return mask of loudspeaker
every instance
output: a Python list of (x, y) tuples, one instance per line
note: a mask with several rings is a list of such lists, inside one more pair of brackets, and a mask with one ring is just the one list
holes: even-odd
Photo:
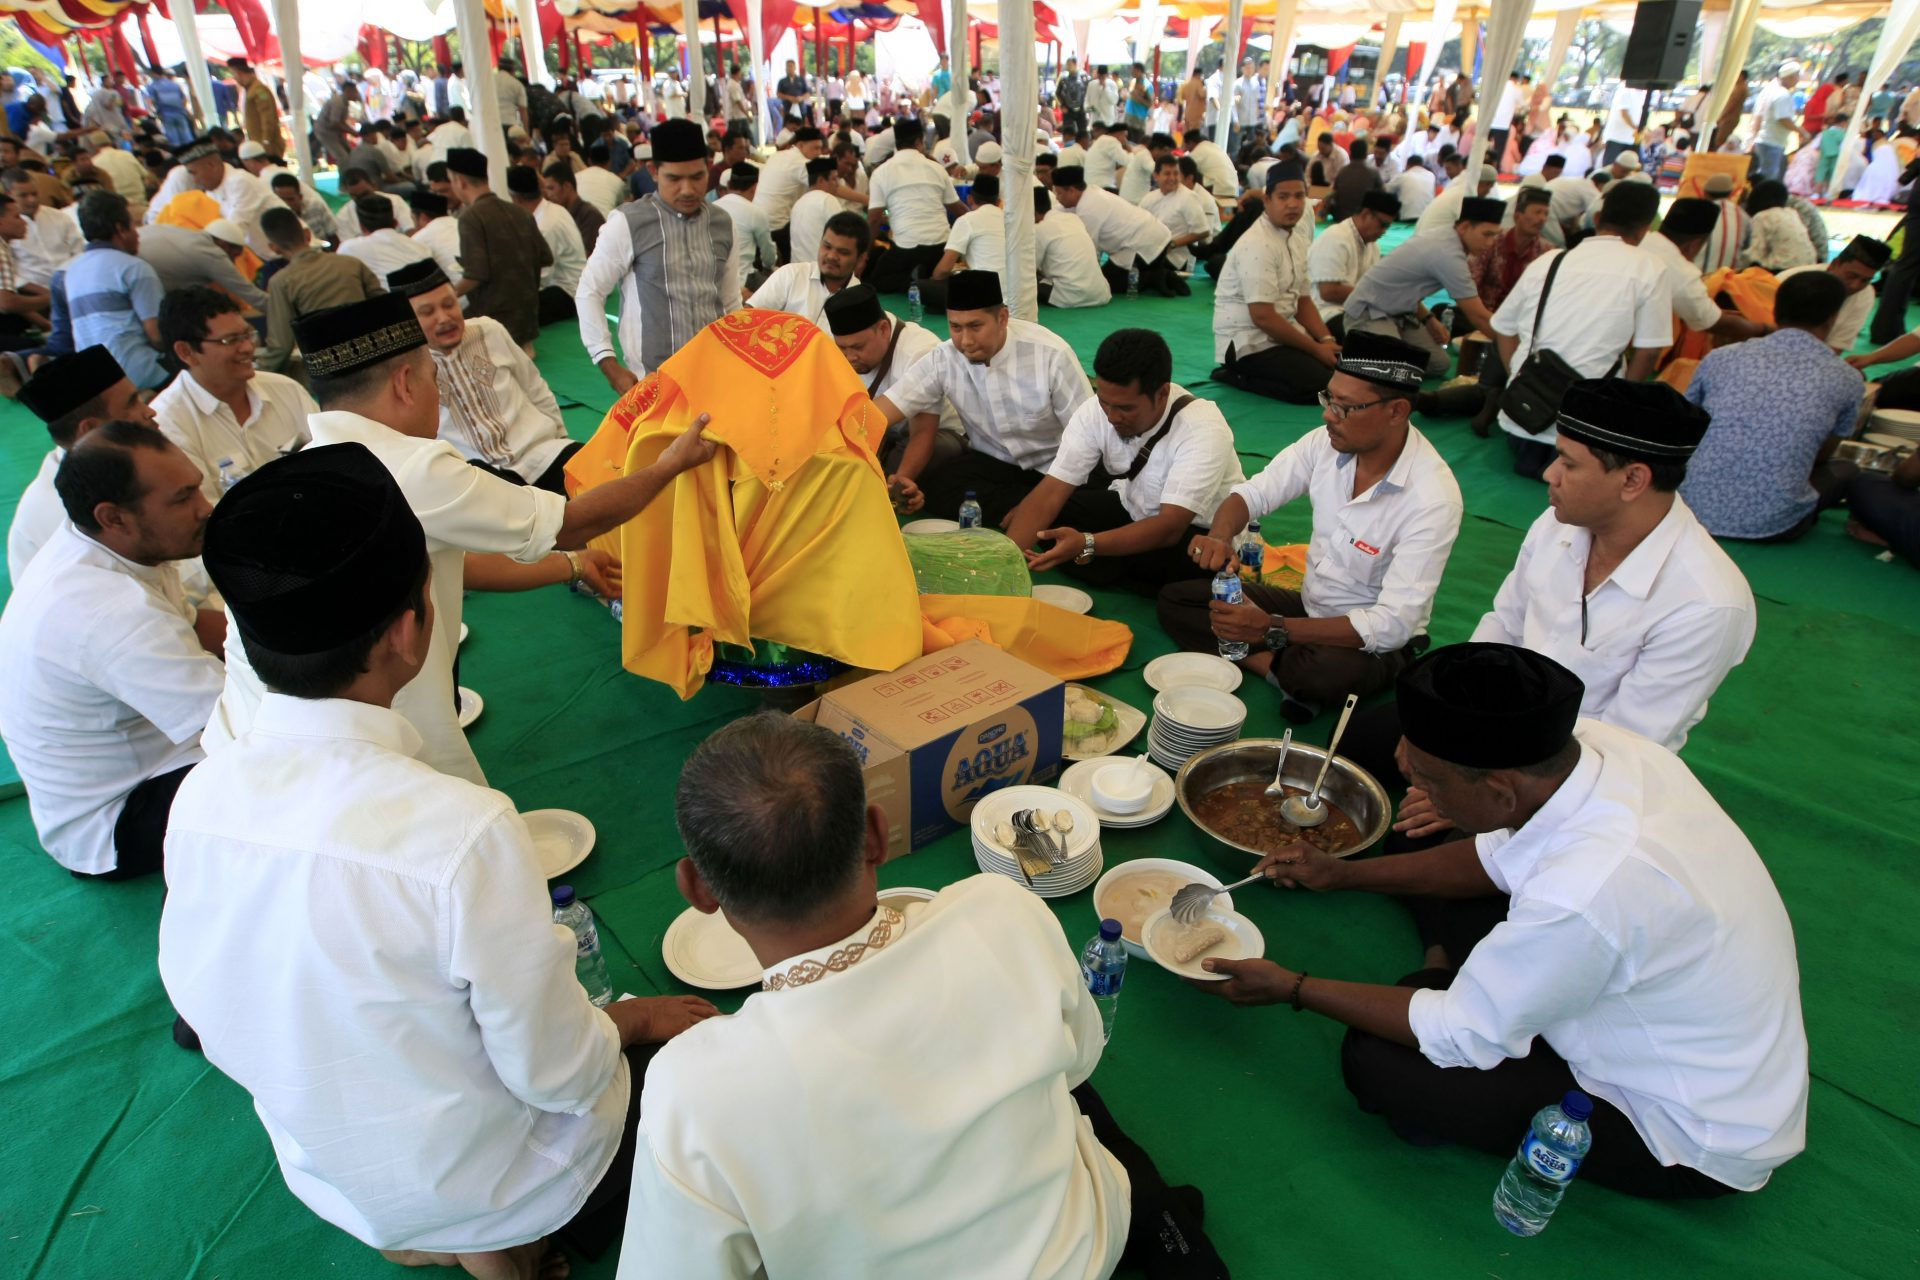
[(1621, 79), (1630, 86), (1651, 88), (1671, 88), (1683, 80), (1701, 8), (1700, 0), (1646, 0), (1638, 5), (1622, 62)]

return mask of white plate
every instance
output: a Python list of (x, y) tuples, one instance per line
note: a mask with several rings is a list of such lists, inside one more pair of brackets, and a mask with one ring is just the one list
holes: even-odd
[(1082, 891), (1097, 881), (1103, 867), (1103, 859), (1097, 855), (1083, 860), (1084, 870), (1078, 871), (1068, 879), (1058, 880), (1037, 876), (1031, 885), (1014, 869), (1004, 869), (983, 861), (978, 862), (980, 870), (1006, 876), (1043, 899), (1058, 899)]
[(1111, 829), (1124, 829), (1149, 825), (1165, 816), (1175, 804), (1176, 792), (1173, 780), (1165, 771), (1150, 762), (1148, 768), (1152, 776), (1152, 790), (1146, 806), (1130, 814), (1111, 814), (1101, 809), (1092, 792), (1092, 778), (1101, 769), (1111, 764), (1132, 762), (1135, 756), (1107, 756), (1083, 760), (1071, 766), (1060, 777), (1058, 785), (1061, 790), (1081, 801), (1094, 811), (1102, 826)]
[(1093, 598), (1085, 591), (1069, 586), (1053, 584), (1040, 584), (1032, 587), (1032, 598), (1076, 614), (1089, 614), (1093, 606)]
[[(1096, 884), (1092, 898), (1092, 904), (1096, 917), (1106, 918), (1100, 902), (1110, 884), (1128, 874), (1146, 871), (1170, 872), (1185, 879), (1185, 883), (1201, 883), (1220, 888), (1223, 883), (1215, 875), (1189, 863), (1163, 858), (1143, 858), (1119, 863), (1107, 869)], [(1122, 941), (1129, 954), (1140, 959), (1149, 958), (1143, 946), (1123, 934)], [(1231, 894), (1222, 894), (1215, 897), (1213, 904), (1216, 909), (1232, 910)]]
[(1180, 686), (1199, 685), (1227, 692), (1237, 689), (1242, 682), (1243, 674), (1239, 667), (1216, 655), (1184, 652), (1162, 656), (1148, 663), (1143, 673), (1146, 683), (1157, 692)]
[[(1136, 737), (1147, 722), (1147, 717), (1138, 709), (1111, 696), (1085, 686), (1070, 684), (1066, 688), (1080, 688), (1084, 692), (1105, 702), (1113, 708), (1118, 723), (1116, 732), (1109, 736), (1105, 754), (1110, 754), (1121, 750)], [(1096, 757), (1064, 750), (1063, 738), (1063, 755), (1065, 759), (1077, 761), (1091, 759)]]
[(932, 901), (936, 891), (915, 887), (880, 888), (877, 893), (877, 899), (881, 904), (904, 912), (910, 905)]
[(1861, 439), (1868, 443), (1898, 450), (1904, 450), (1912, 447), (1916, 442), (1912, 439), (1907, 437), (1885, 433), (1869, 432), (1862, 435)]
[(1264, 954), (1264, 939), (1258, 928), (1247, 917), (1231, 910), (1216, 907), (1209, 910), (1206, 918), (1227, 927), (1228, 939), (1184, 964), (1175, 964), (1168, 954), (1157, 948), (1157, 929), (1172, 920), (1169, 911), (1162, 910), (1146, 920), (1143, 926), (1143, 940), (1149, 958), (1162, 967), (1180, 976), (1205, 981), (1226, 981), (1227, 975), (1208, 972), (1200, 967), (1204, 960), (1258, 958)]
[(463, 622), (458, 644), (463, 644), (468, 640), (470, 630), (469, 625)]
[(671, 973), (690, 985), (711, 990), (727, 990), (757, 985), (765, 972), (748, 944), (731, 927), (720, 913), (707, 914), (689, 906), (669, 927), (663, 939), (663, 958)]
[(933, 518), (924, 518), (909, 522), (901, 527), (902, 534), (934, 534), (958, 531), (960, 527), (957, 521), (949, 519)]
[(484, 702), (479, 694), (463, 686), (457, 689), (458, 703), (458, 725), (464, 729), (474, 723), (484, 711)]
[(1067, 854), (1069, 861), (1082, 856), (1099, 842), (1099, 821), (1091, 807), (1072, 796), (1055, 788), (1030, 785), (1016, 785), (990, 793), (976, 804), (971, 817), (971, 829), (977, 843), (994, 850), (996, 855), (1011, 861), (1011, 851), (1003, 851), (993, 836), (994, 827), (1019, 809), (1038, 808), (1051, 814), (1060, 809), (1067, 809), (1074, 814), (1074, 828), (1068, 839)]
[(544, 877), (551, 880), (579, 865), (593, 849), (596, 839), (595, 827), (583, 814), (562, 809), (551, 808), (527, 812), (521, 815), (532, 836), (538, 861)]
[(1234, 733), (1245, 723), (1248, 713), (1246, 705), (1231, 693), (1204, 686), (1178, 686), (1158, 693), (1153, 704), (1157, 722), (1164, 718), (1166, 730), (1173, 736), (1194, 739), (1211, 739), (1223, 732)]

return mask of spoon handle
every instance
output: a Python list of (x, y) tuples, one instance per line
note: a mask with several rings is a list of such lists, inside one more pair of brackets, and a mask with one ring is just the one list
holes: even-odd
[(1317, 806), (1325, 779), (1352, 712), (1357, 704), (1357, 695), (1349, 694), (1347, 698), (1326, 752), (1321, 769), (1315, 783), (1309, 803), (1310, 806)]

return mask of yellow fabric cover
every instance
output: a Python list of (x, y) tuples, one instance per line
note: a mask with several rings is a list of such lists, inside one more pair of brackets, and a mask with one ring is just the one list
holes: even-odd
[[(1724, 295), (1744, 318), (1757, 323), (1772, 325), (1774, 300), (1779, 284), (1778, 277), (1762, 268), (1752, 267), (1737, 272), (1726, 268), (1718, 269), (1704, 279), (1708, 295), (1717, 300)], [(1658, 379), (1682, 394), (1686, 391), (1701, 360), (1719, 344), (1709, 333), (1690, 330), (1676, 315), (1673, 326), (1678, 339), (1662, 358)]]
[(1085, 679), (1115, 670), (1126, 660), (1133, 632), (1122, 623), (1074, 613), (1034, 599), (1019, 597), (963, 595), (925, 595), (919, 598), (924, 621), (924, 648), (928, 654), (974, 638), (987, 642), (1063, 680)]
[(874, 450), (885, 424), (845, 359), (815, 325), (788, 313), (743, 309), (713, 323), (613, 406), (593, 440), (568, 463), (569, 490), (576, 493), (650, 465), (702, 412), (711, 416), (707, 435), (727, 445), (708, 463), (679, 476), (615, 537), (624, 572), (623, 665), (688, 697), (703, 685), (716, 641), (751, 647), (756, 637), (819, 653), (861, 668), (888, 671), (922, 655), (917, 587)]
[[(202, 230), (224, 215), (217, 202), (203, 191), (191, 190), (174, 197), (155, 219), (159, 223), (196, 230)], [(255, 281), (264, 264), (251, 249), (244, 249), (233, 263), (240, 275), (249, 282)]]

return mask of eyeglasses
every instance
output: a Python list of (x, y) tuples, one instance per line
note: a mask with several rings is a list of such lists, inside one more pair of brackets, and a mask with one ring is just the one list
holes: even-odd
[(1344, 421), (1351, 413), (1385, 403), (1388, 398), (1383, 398), (1358, 404), (1349, 405), (1333, 400), (1327, 392), (1321, 391), (1318, 395), (1318, 402), (1335, 422)]
[(222, 337), (214, 337), (210, 336), (202, 340), (201, 346), (212, 345), (230, 349), (243, 343), (257, 344), (259, 336), (250, 329), (246, 331)]

